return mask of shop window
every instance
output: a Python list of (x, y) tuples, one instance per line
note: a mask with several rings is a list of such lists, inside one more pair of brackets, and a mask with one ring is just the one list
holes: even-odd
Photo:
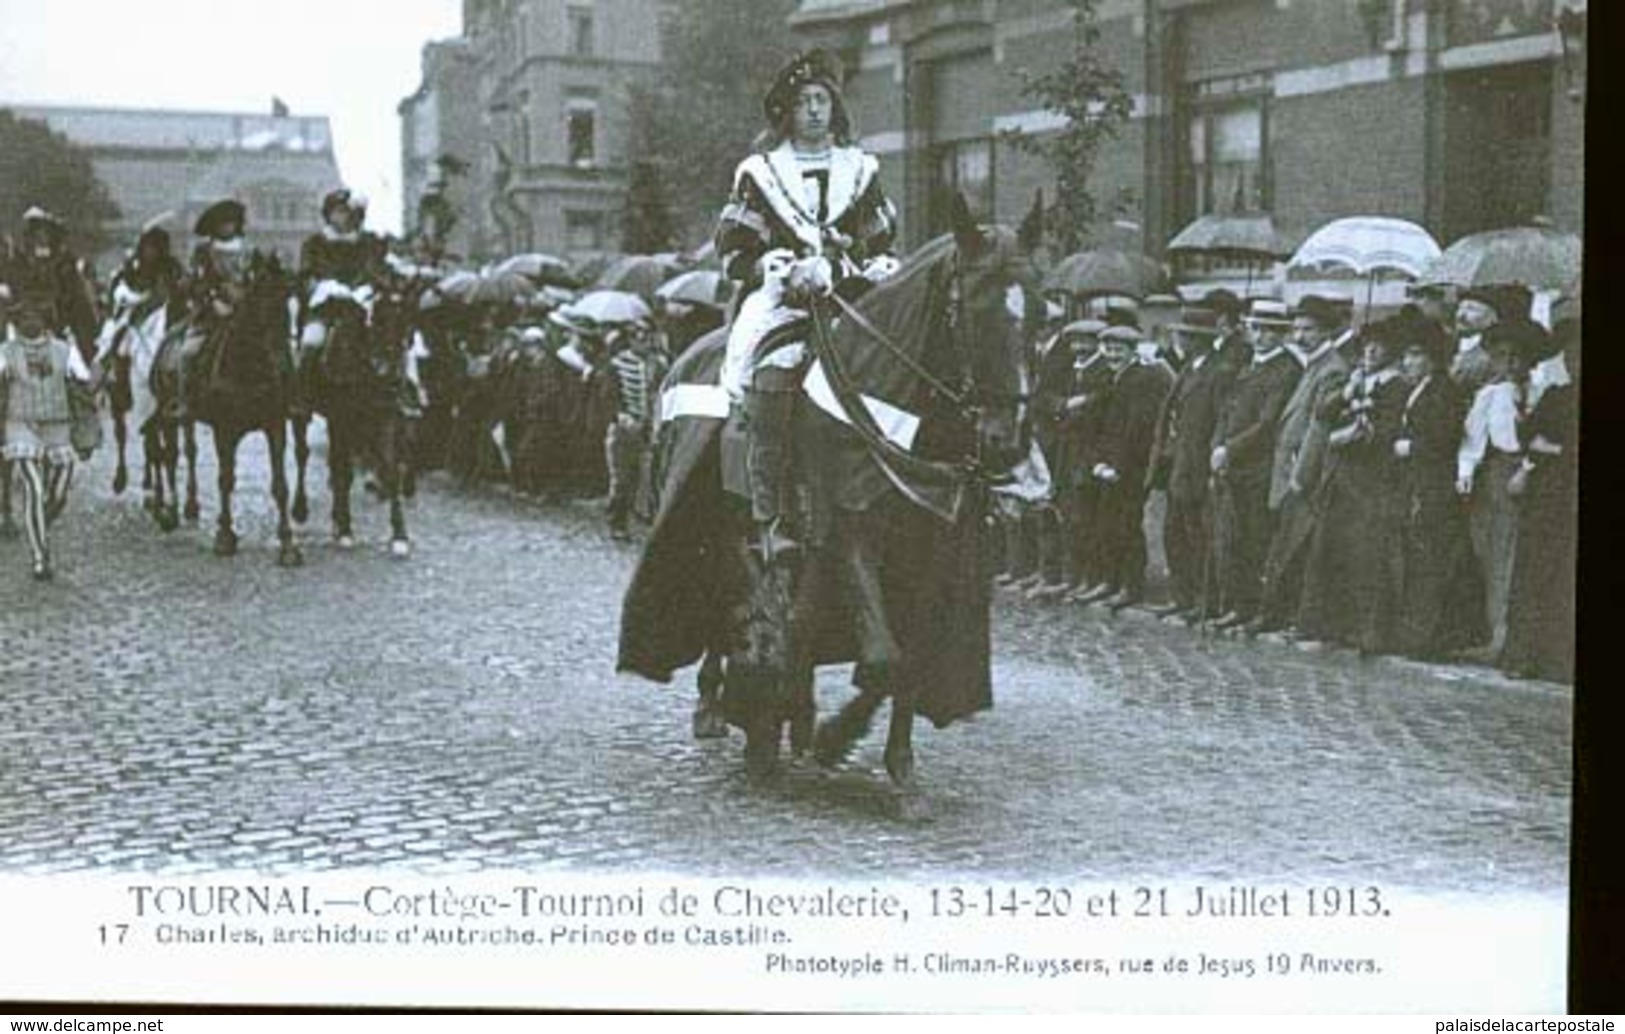
[(1183, 208), (1186, 221), (1208, 214), (1269, 211), (1270, 205), (1267, 107), (1262, 97), (1218, 103), (1194, 102), (1184, 119), (1185, 138)]

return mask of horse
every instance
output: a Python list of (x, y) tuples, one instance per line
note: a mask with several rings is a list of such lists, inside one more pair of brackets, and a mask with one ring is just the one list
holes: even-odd
[[(623, 602), (618, 670), (665, 682), (676, 669), (702, 659), (695, 734), (714, 734), (716, 709), (746, 733), (745, 771), (760, 778), (776, 773), (787, 728), (792, 749), (830, 766), (844, 760), (887, 698), (892, 707), (884, 760), (891, 783), (906, 793), (915, 787), (912, 729), (917, 714), (942, 727), (991, 706), (990, 587), (983, 553), (989, 489), (1029, 455), (1027, 341), (1043, 318), (1030, 252), (1036, 241), (1001, 226), (978, 227), (962, 198), (955, 200), (953, 232), (917, 250), (898, 272), (856, 301), (816, 304), (804, 333), (813, 357), (793, 417), (802, 547), (798, 560), (763, 557), (751, 544), (748, 504), (728, 492), (730, 422), (711, 371), (720, 366), (725, 330), (703, 338), (672, 368), (663, 393), (660, 513)], [(813, 675), (817, 665), (854, 662), (858, 695), (834, 718), (814, 726)], [(1019, 286), (1023, 305), (1019, 322), (1007, 312), (1007, 296)], [(825, 310), (832, 305), (841, 317), (832, 325)], [(673, 416), (687, 403), (696, 416)]]
[[(155, 418), (158, 455), (172, 487), (181, 430), (194, 421), (207, 424), (212, 431), (217, 460), (218, 514), (213, 550), (220, 557), (233, 557), (239, 548), (232, 507), (238, 445), (247, 434), (264, 433), (269, 446), (273, 495), (278, 511), (278, 565), (292, 567), (304, 562), (289, 520), (289, 493), (285, 467), (291, 372), (288, 360), (289, 331), (288, 300), (293, 289), (292, 277), (273, 259), (257, 253), (250, 260), (246, 281), (235, 291), (231, 313), (203, 323), (184, 324), (160, 352), (153, 377), (159, 412)], [(157, 481), (161, 513), (163, 479)], [(169, 503), (169, 523), (172, 527), (173, 502)]]
[(316, 366), (314, 408), (327, 420), (329, 485), (332, 496), (331, 518), (335, 540), (341, 548), (352, 548), (355, 542), (350, 496), (357, 466), (363, 464), (373, 472), (376, 491), (388, 504), (391, 524), (390, 553), (400, 559), (411, 554), (403, 501), (411, 484), (415, 421), (427, 403), (407, 376), (406, 367), (414, 340), (418, 292), (407, 278), (387, 275), (380, 283), (369, 308), (361, 295), (340, 293), (329, 299), (324, 306), (330, 317), (328, 341), (312, 359)]

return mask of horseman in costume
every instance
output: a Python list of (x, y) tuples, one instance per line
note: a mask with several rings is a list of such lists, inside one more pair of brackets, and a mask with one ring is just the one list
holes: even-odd
[(729, 335), (719, 380), (731, 399), (746, 406), (751, 507), (762, 552), (767, 559), (798, 546), (791, 533), (789, 425), (797, 392), (808, 362), (804, 346), (773, 333), (805, 317), (811, 299), (834, 291), (837, 284), (879, 280), (897, 267), (889, 252), (896, 229), (896, 211), (881, 187), (877, 160), (853, 143), (853, 129), (842, 98), (840, 66), (828, 52), (816, 50), (794, 58), (779, 74), (762, 102), (769, 125), (757, 148), (736, 170), (731, 198), (721, 216), (715, 238), (727, 275), (739, 282), (741, 302)]
[(315, 363), (328, 340), (341, 304), (355, 304), (370, 319), (372, 301), (383, 270), (386, 247), (381, 239), (364, 229), (367, 204), (365, 197), (342, 187), (327, 193), (320, 208), (324, 224), (321, 231), (306, 238), (301, 251), (301, 280), (304, 286), (300, 301), (299, 325), (298, 376), (302, 405), (309, 406), (314, 399), (312, 381)]
[(93, 303), (75, 258), (68, 247), (66, 226), (57, 216), (36, 205), (24, 212), (20, 240), (0, 269), (0, 280), (10, 284), (16, 303), (36, 302), (53, 315), (50, 330), (55, 334), (69, 340), (78, 348), (81, 358), (88, 361), (95, 353), (97, 320)]

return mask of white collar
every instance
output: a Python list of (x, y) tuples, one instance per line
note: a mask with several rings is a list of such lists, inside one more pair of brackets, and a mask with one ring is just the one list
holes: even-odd
[(822, 252), (823, 227), (837, 221), (869, 185), (878, 168), (878, 163), (859, 148), (834, 146), (830, 151), (827, 197), (827, 218), (820, 224), (816, 212), (808, 212), (801, 200), (802, 168), (792, 144), (785, 142), (772, 151), (749, 158), (741, 165), (740, 172), (751, 176), (772, 209), (800, 240), (817, 252)]
[(1266, 364), (1282, 354), (1285, 350), (1285, 346), (1281, 345), (1265, 353), (1254, 353), (1251, 364), (1254, 368)]
[(1482, 333), (1478, 333), (1462, 337), (1458, 341), (1458, 354), (1465, 353), (1479, 347), (1482, 337)]

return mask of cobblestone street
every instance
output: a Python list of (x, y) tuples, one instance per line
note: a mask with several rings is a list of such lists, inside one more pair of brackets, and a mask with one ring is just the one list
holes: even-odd
[[(946, 875), (1380, 880), (1417, 889), (1559, 892), (1567, 881), (1571, 690), (1505, 681), (1492, 674), (1202, 637), (1143, 615), (1105, 616), (1000, 597), (994, 710), (967, 724), (916, 735), (926, 818), (903, 820), (879, 762), (883, 725), (842, 771), (795, 767), (771, 787), (746, 783), (740, 738), (697, 743), (689, 734), (692, 677), (664, 689), (612, 673), (619, 600), (635, 554), (609, 540), (597, 509), (585, 503), (548, 507), (493, 491), (458, 493), (442, 475), (427, 478), (409, 513), (417, 553), (405, 563), (388, 557), (384, 511), (357, 491), (359, 546), (343, 553), (328, 539), (324, 456), (312, 458), (313, 519), (301, 532), (305, 567), (277, 568), (262, 444), (245, 446), (237, 511), (244, 547), (232, 561), (212, 556), (213, 446), (201, 431), (204, 521), (165, 537), (142, 510), (138, 490), (114, 499), (107, 450), (79, 475), (68, 511), (54, 530), (60, 572), (54, 584), (31, 584), (22, 541), (0, 541), (0, 696), (6, 712), (0, 761), (0, 867), (17, 874), (130, 868), (181, 873), (247, 866), (282, 873), (355, 866), (400, 867), (431, 874), (509, 867), (862, 877)], [(825, 710), (842, 697), (840, 672), (823, 680)]]

